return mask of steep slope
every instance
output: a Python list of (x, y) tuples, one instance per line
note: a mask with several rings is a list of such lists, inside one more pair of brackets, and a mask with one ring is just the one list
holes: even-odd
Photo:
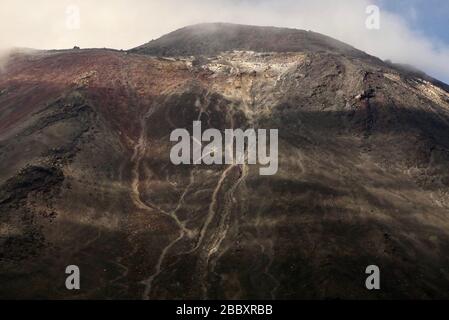
[[(168, 58), (107, 50), (73, 50), (14, 55), (0, 79), (0, 267), (1, 297), (142, 298), (290, 298), (447, 298), (449, 282), (449, 169), (449, 92), (439, 86), (323, 36), (292, 30), (225, 25), (208, 25), (219, 31), (218, 42), (210, 42), (210, 31), (185, 32), (197, 26), (181, 30), (142, 47), (135, 52), (176, 56)], [(273, 176), (261, 176), (255, 165), (176, 166), (171, 164), (169, 133), (176, 128), (189, 128), (198, 118), (205, 128), (279, 128), (279, 172)], [(78, 264), (83, 276), (81, 292), (64, 290), (65, 265)], [(382, 290), (374, 292), (365, 290), (365, 267), (373, 263), (381, 267)], [(208, 45), (199, 52), (195, 41), (203, 41)], [(273, 33), (282, 41), (272, 43)]]

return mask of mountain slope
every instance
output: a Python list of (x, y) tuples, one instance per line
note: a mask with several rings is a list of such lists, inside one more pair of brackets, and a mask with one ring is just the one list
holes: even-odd
[[(0, 265), (1, 297), (50, 298), (260, 298), (266, 299), (319, 298), (448, 298), (449, 200), (449, 94), (446, 89), (324, 36), (293, 30), (214, 24), (188, 27), (129, 52), (105, 50), (67, 50), (14, 55), (0, 78)], [(199, 118), (205, 128), (252, 128), (279, 129), (279, 172), (273, 176), (260, 176), (257, 165), (175, 166), (170, 163), (170, 132), (176, 128), (189, 128)], [(78, 292), (64, 290), (65, 266), (80, 265), (83, 289)], [(373, 264), (380, 266), (382, 291), (365, 290), (366, 266)]]
[(271, 27), (262, 27), (224, 23), (205, 23), (182, 28), (131, 50), (131, 52), (156, 55), (173, 56), (214, 55), (218, 54), (224, 51), (241, 50), (246, 50), (260, 52), (328, 52), (339, 53), (353, 57), (369, 57), (368, 55), (346, 44), (321, 34), (309, 31), (294, 29)]

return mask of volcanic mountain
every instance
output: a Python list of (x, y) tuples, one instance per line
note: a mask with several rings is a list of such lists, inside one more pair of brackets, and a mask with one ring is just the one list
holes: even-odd
[[(225, 24), (203, 24), (183, 28), (130, 51), (100, 49), (15, 52), (0, 73), (0, 298), (207, 299), (449, 298), (449, 87), (425, 74), (387, 63), (324, 35), (300, 30)], [(260, 176), (258, 165), (173, 165), (170, 160), (170, 133), (177, 128), (191, 129), (194, 120), (200, 120), (204, 128), (279, 129), (279, 171), (273, 176)], [(371, 264), (381, 269), (381, 291), (365, 289), (366, 269)], [(81, 275), (81, 290), (66, 290), (66, 266), (78, 265)]]

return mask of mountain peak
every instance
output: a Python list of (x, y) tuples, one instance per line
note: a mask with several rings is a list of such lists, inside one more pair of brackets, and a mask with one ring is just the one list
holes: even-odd
[(315, 32), (296, 29), (265, 26), (257, 26), (226, 23), (202, 23), (184, 27), (174, 31), (131, 50), (131, 52), (153, 55), (174, 56), (211, 55), (216, 55), (223, 51), (244, 50), (259, 52), (330, 52), (342, 54), (354, 57), (370, 57), (365, 53), (351, 46), (327, 36)]

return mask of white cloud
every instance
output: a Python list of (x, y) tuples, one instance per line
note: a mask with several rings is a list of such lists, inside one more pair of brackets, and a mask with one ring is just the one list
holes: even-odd
[[(413, 32), (401, 17), (381, 9), (381, 30), (369, 30), (365, 28), (366, 6), (378, 1), (360, 0), (333, 1), (329, 0), (235, 0), (231, 1), (197, 0), (193, 1), (185, 0), (58, 0), (2, 0), (0, 7), (0, 26), (3, 32), (0, 41), (0, 48), (10, 46), (41, 48), (68, 48), (77, 45), (84, 47), (107, 47), (127, 49), (141, 44), (173, 30), (190, 24), (202, 22), (232, 22), (248, 24), (284, 26), (317, 31), (339, 39), (380, 58), (411, 64), (443, 79), (449, 82), (449, 45), (436, 43), (420, 34)], [(80, 29), (67, 28), (67, 7), (71, 5), (78, 5), (80, 12)], [(407, 12), (413, 12), (413, 8), (405, 8)]]

